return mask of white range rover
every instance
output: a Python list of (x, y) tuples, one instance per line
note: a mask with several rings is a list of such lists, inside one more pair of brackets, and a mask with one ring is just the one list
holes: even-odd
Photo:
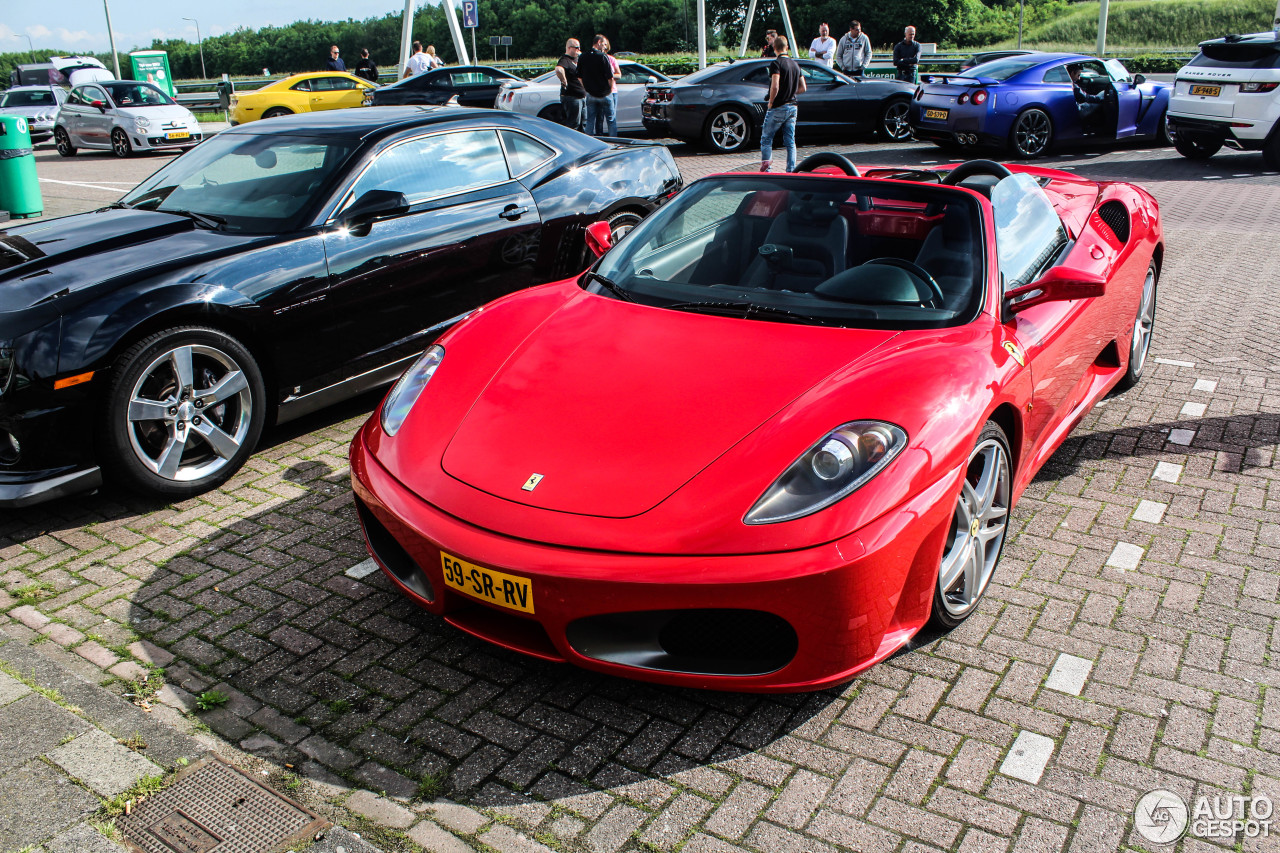
[(1267, 32), (1249, 35), (1230, 35), (1201, 43), (1199, 53), (1177, 73), (1168, 112), (1168, 125), (1178, 151), (1187, 158), (1207, 160), (1224, 145), (1243, 150), (1261, 150), (1268, 169), (1280, 170), (1280, 33)]

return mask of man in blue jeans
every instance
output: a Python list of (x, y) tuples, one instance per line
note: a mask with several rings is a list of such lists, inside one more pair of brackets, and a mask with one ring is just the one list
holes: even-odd
[(773, 40), (773, 49), (777, 57), (770, 65), (770, 87), (766, 113), (761, 134), (761, 172), (767, 172), (771, 170), (773, 138), (780, 128), (783, 132), (783, 144), (787, 150), (787, 172), (793, 172), (796, 167), (796, 155), (795, 132), (797, 116), (797, 95), (806, 91), (806, 84), (799, 67), (788, 54), (789, 42), (785, 36), (779, 35)]

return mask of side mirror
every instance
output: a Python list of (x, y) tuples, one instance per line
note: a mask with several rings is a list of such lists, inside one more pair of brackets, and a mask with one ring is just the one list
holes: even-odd
[(388, 190), (377, 189), (366, 192), (341, 214), (341, 224), (351, 227), (368, 223), (377, 218), (400, 215), (407, 212), (410, 206), (405, 196), (401, 193)]
[(1133, 81), (1133, 85), (1143, 85), (1146, 81), (1145, 75), (1139, 73), (1134, 76)]
[(586, 245), (593, 254), (598, 258), (604, 255), (613, 246), (612, 232), (608, 222), (598, 221), (587, 226), (585, 236)]
[(1102, 275), (1068, 267), (1054, 267), (1038, 280), (1013, 289), (1006, 294), (1005, 300), (1010, 313), (1016, 313), (1031, 307), (1048, 302), (1100, 297), (1105, 294), (1106, 280)]
[(106, 109), (106, 106), (104, 102), (100, 100), (95, 100), (91, 102), (91, 106), (97, 108), (100, 112), (105, 113)]

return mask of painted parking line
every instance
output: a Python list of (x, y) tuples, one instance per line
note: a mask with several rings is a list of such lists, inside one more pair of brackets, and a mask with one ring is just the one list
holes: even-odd
[(1152, 479), (1156, 479), (1166, 482), (1177, 483), (1183, 470), (1183, 466), (1175, 463), (1163, 461), (1158, 463), (1152, 475)]
[(378, 571), (378, 566), (372, 557), (351, 567), (343, 573), (347, 576), (356, 579), (362, 579)]
[(1191, 417), (1196, 418), (1204, 416), (1207, 407), (1206, 404), (1197, 402), (1185, 402), (1180, 411), (1180, 417), (1186, 418)]
[(1195, 363), (1193, 362), (1163, 358), (1156, 358), (1155, 363), (1180, 367), (1194, 367)]
[(1180, 428), (1170, 430), (1169, 439), (1170, 443), (1183, 446), (1189, 446), (1192, 442), (1196, 434), (1195, 430)]
[(1164, 503), (1142, 499), (1132, 515), (1132, 519), (1149, 523), (1158, 524), (1162, 522), (1164, 514), (1168, 505)]
[[(67, 181), (45, 178), (39, 178), (40, 183), (48, 183), (94, 189), (119, 193), (121, 190), (121, 186), (104, 186), (100, 184), (93, 184), (81, 182)], [(126, 188), (136, 185), (131, 183), (117, 182), (112, 183), (118, 183)]]
[(1216, 390), (1217, 382), (1213, 380), (1203, 379), (1198, 379), (1193, 386), (1193, 390), (1212, 393)]
[(1138, 568), (1144, 555), (1144, 549), (1133, 543), (1118, 542), (1104, 565), (1125, 570), (1133, 570)]
[(1045, 683), (1046, 688), (1079, 697), (1094, 663), (1090, 660), (1062, 652), (1057, 659)]
[(999, 773), (1034, 784), (1038, 783), (1054, 751), (1054, 741), (1046, 736), (1023, 730), (1018, 735), (1000, 768)]

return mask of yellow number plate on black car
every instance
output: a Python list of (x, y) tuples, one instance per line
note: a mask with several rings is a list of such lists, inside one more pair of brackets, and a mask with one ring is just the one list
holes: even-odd
[(1194, 96), (1203, 96), (1216, 97), (1220, 96), (1221, 90), (1221, 86), (1199, 85), (1192, 85), (1190, 88), (1190, 94)]
[(441, 552), (441, 557), (445, 583), (450, 587), (499, 606), (531, 614), (535, 613), (532, 592), (532, 583), (530, 579), (512, 575), (479, 566)]
[(934, 119), (943, 120), (947, 119), (950, 110), (942, 109), (926, 109), (924, 115), (926, 119)]

